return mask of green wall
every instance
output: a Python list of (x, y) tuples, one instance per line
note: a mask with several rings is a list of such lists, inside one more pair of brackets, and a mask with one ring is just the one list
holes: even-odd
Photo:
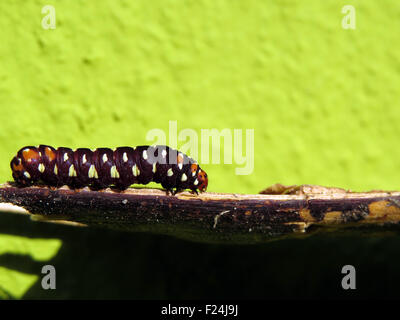
[(2, 128), (0, 132), (0, 153), (3, 159), (0, 171), (1, 181), (10, 180), (9, 160), (20, 147), (43, 143), (57, 146), (90, 147), (146, 144), (146, 133), (154, 127), (168, 131), (168, 120), (178, 120), (178, 129), (191, 128), (200, 133), (200, 129), (255, 129), (255, 170), (250, 176), (235, 175), (235, 165), (204, 165), (210, 177), (209, 191), (254, 193), (275, 182), (287, 184), (312, 183), (364, 190), (371, 188), (397, 189), (399, 152), (396, 148), (400, 116), (397, 103), (400, 88), (397, 31), (400, 27), (399, 10), (394, 1), (380, 4), (375, 1), (351, 1), (357, 11), (357, 30), (344, 30), (341, 26), (343, 1), (172, 1), (53, 1), (56, 11), (56, 30), (43, 30), (41, 8), (48, 1), (1, 1), (0, 92)]
[[(91, 147), (147, 144), (146, 133), (155, 127), (168, 131), (169, 120), (178, 120), (178, 129), (191, 128), (200, 133), (200, 129), (254, 129), (254, 147), (255, 165), (253, 174), (242, 176), (235, 174), (236, 165), (203, 165), (210, 178), (208, 191), (255, 193), (276, 182), (287, 184), (318, 184), (347, 188), (358, 191), (373, 189), (398, 189), (400, 150), (397, 145), (400, 132), (399, 123), (400, 63), (398, 33), (400, 29), (400, 8), (395, 1), (325, 1), (315, 0), (293, 1), (224, 0), (84, 1), (0, 1), (0, 157), (0, 181), (11, 180), (9, 161), (18, 149), (26, 145), (50, 144), (56, 146)], [(42, 7), (51, 3), (56, 9), (56, 30), (45, 30), (41, 27)], [(352, 4), (356, 9), (356, 30), (344, 30), (341, 26), (343, 5)]]

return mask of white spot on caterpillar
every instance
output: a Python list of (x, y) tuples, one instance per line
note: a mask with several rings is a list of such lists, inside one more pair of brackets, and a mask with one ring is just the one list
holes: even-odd
[(126, 162), (128, 161), (128, 157), (126, 152), (124, 152), (123, 155), (123, 161)]
[(173, 171), (171, 167), (167, 172), (167, 176), (172, 176), (173, 175)]
[(133, 177), (134, 175), (136, 177), (137, 176), (136, 165), (137, 164), (133, 165), (132, 170)]
[(155, 173), (156, 173), (156, 163), (153, 163), (152, 172)]
[(183, 163), (179, 163), (178, 166), (178, 167), (181, 171), (183, 167)]
[(68, 159), (68, 154), (66, 153), (64, 153), (63, 160), (64, 158), (64, 162), (66, 162)]
[(116, 179), (120, 178), (119, 172), (117, 170), (115, 165), (111, 167), (110, 172), (111, 177)]
[(71, 177), (76, 177), (77, 175), (76, 171), (75, 170), (74, 165), (72, 165), (69, 167), (69, 171), (68, 176)]
[(26, 171), (25, 170), (24, 175), (25, 177), (29, 179), (31, 178), (30, 174)]
[(148, 157), (147, 152), (148, 151), (144, 150), (142, 155), (143, 157), (143, 159), (147, 160)]
[(104, 163), (108, 161), (108, 159), (107, 154), (104, 154), (102, 158)]
[(135, 177), (139, 175), (140, 175), (140, 171), (136, 165), (136, 163), (132, 168), (132, 172)]
[(192, 174), (193, 178), (196, 174), (196, 171), (193, 171)]
[(162, 157), (165, 158), (167, 154), (167, 152), (164, 148), (164, 150), (162, 150)]
[(194, 186), (198, 185), (198, 180), (196, 178), (193, 184), (196, 185)]
[(181, 178), (181, 180), (182, 182), (187, 181), (187, 177), (185, 173), (184, 172)]
[(45, 167), (41, 162), (38, 166), (38, 170), (42, 173), (45, 171)]
[(95, 178), (96, 175), (97, 177), (97, 172), (94, 165), (91, 165), (88, 172), (88, 177), (91, 178)]
[(54, 167), (54, 174), (57, 175), (58, 175), (58, 168), (56, 164)]
[(82, 163), (85, 164), (87, 162), (86, 155), (85, 153), (82, 158)]

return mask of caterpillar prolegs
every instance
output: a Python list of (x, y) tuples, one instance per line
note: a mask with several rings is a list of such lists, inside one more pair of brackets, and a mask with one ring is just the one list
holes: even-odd
[(128, 147), (119, 147), (114, 150), (107, 148), (98, 148), (94, 150), (86, 148), (79, 148), (75, 150), (63, 147), (55, 148), (45, 145), (41, 145), (38, 147), (28, 146), (21, 148), (11, 162), (12, 175), (18, 186), (27, 186), (39, 183), (43, 183), (48, 186), (58, 186), (67, 185), (73, 188), (80, 188), (86, 186), (101, 189), (113, 185), (117, 188), (122, 190), (133, 184), (147, 184), (152, 181), (161, 184), (164, 188), (174, 193), (186, 189), (190, 189), (196, 193), (205, 191), (208, 184), (207, 174), (202, 170), (195, 160), (180, 152), (167, 146), (138, 146), (134, 148)]

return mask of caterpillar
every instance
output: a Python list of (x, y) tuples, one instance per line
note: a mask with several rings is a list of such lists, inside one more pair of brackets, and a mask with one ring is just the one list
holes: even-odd
[(98, 190), (114, 185), (117, 189), (124, 190), (132, 184), (147, 184), (152, 181), (160, 184), (169, 192), (176, 193), (185, 189), (189, 189), (196, 193), (206, 191), (208, 184), (208, 178), (206, 172), (202, 170), (196, 161), (179, 151), (166, 146), (153, 146), (119, 147), (114, 150), (107, 148), (98, 148), (94, 150), (86, 148), (79, 148), (75, 150), (63, 147), (56, 148), (46, 145), (39, 145), (38, 147), (28, 146), (21, 148), (11, 162), (12, 175), (17, 185), (22, 187), (42, 183), (48, 186), (60, 187), (65, 184), (74, 189), (88, 186)]

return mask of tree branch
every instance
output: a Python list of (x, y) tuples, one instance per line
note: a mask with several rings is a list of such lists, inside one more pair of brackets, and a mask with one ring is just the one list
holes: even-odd
[(130, 188), (122, 193), (108, 189), (101, 191), (94, 191), (86, 188), (75, 191), (65, 187), (54, 189), (43, 187), (35, 187), (19, 188), (12, 184), (2, 184), (0, 188), (0, 210), (5, 211), (15, 210), (33, 215), (36, 219), (91, 226), (99, 226), (118, 230), (156, 232), (200, 241), (224, 241), (244, 243), (265, 241), (303, 234), (311, 234), (321, 228), (309, 228), (315, 226), (338, 230), (349, 227), (354, 231), (354, 227), (369, 227), (380, 225), (392, 225), (400, 222), (400, 192), (373, 191), (364, 193), (354, 193), (341, 189), (307, 185), (286, 187), (278, 184), (266, 189), (260, 194), (245, 194), (205, 193), (199, 195), (183, 192), (174, 196), (166, 194), (164, 190)]

